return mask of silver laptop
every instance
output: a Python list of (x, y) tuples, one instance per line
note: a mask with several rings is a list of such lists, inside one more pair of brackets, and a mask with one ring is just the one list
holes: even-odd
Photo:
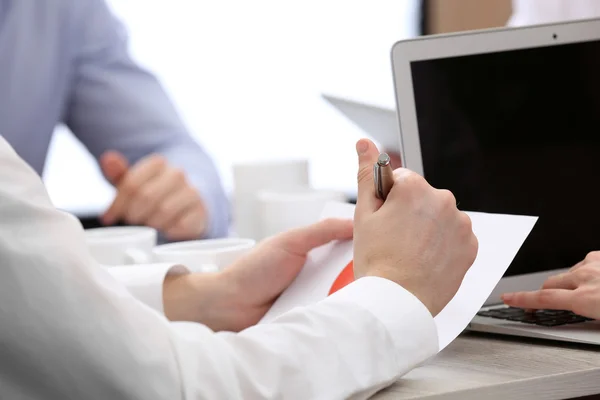
[(597, 194), (600, 181), (600, 20), (582, 21), (520, 28), (487, 30), (427, 37), (398, 42), (391, 51), (402, 157), (407, 167), (423, 175), (433, 186), (452, 190), (462, 210), (539, 216), (539, 220), (494, 292), (467, 329), (478, 331), (595, 344), (600, 344), (600, 323), (563, 311), (540, 310), (534, 314), (505, 307), (500, 300), (500, 293), (538, 289), (548, 276), (561, 272), (583, 259), (589, 251), (600, 250), (600, 203)]
[(384, 149), (388, 151), (399, 151), (400, 145), (396, 111), (393, 109), (357, 101), (331, 94), (323, 93), (322, 97), (338, 111), (356, 125), (360, 129), (376, 141)]

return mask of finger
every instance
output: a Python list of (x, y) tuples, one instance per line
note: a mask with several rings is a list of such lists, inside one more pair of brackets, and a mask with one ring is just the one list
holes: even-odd
[(435, 192), (423, 177), (410, 170), (403, 168), (399, 168), (393, 171), (394, 183), (386, 200), (395, 203), (409, 201), (409, 198), (417, 199), (420, 202), (424, 201), (424, 196), (429, 196)]
[(568, 273), (564, 273), (549, 277), (542, 286), (542, 289), (566, 289), (571, 290), (576, 289), (579, 285), (579, 281), (576, 274), (571, 273), (567, 272)]
[(380, 207), (382, 202), (375, 195), (373, 171), (374, 171), (374, 166), (377, 161), (379, 154), (378, 150), (374, 144), (368, 139), (360, 139), (356, 145), (356, 149), (359, 161), (358, 179), (358, 189), (357, 202), (355, 210), (355, 218), (360, 218), (361, 215), (367, 215), (375, 211)]
[(600, 251), (593, 251), (589, 253), (588, 253), (585, 259), (587, 263), (595, 262), (599, 262), (600, 260)]
[(170, 194), (187, 185), (185, 174), (180, 170), (172, 168), (168, 168), (160, 174), (143, 185), (137, 192), (134, 198), (130, 203), (127, 211), (128, 221), (134, 224), (141, 224), (146, 222), (150, 217), (157, 210), (160, 205)]
[(569, 269), (570, 272), (572, 272), (576, 270), (582, 266), (586, 264), (585, 258), (584, 260), (583, 260), (579, 262)]
[(595, 263), (600, 261), (600, 251), (593, 251), (589, 253), (588, 253), (585, 258), (570, 269), (570, 271), (574, 271), (580, 268), (585, 265), (587, 265), (591, 263)]
[(172, 227), (177, 224), (178, 221), (188, 209), (191, 209), (195, 206), (201, 206), (201, 201), (196, 191), (192, 188), (188, 186), (185, 186), (166, 198), (165, 198), (152, 215), (148, 218), (147, 225), (156, 229), (162, 232), (165, 232)]
[(352, 220), (329, 218), (307, 226), (291, 230), (278, 236), (277, 239), (282, 241), (282, 247), (290, 253), (303, 256), (313, 249), (321, 246), (335, 240), (347, 240), (352, 238), (353, 234), (353, 224)]
[(125, 217), (130, 201), (136, 196), (137, 192), (142, 185), (160, 173), (166, 166), (166, 161), (161, 157), (155, 155), (142, 160), (129, 169), (117, 186), (117, 195), (109, 208), (103, 216), (103, 220), (107, 225)]
[(166, 238), (174, 241), (183, 240), (188, 240), (198, 238), (200, 238), (207, 228), (207, 220), (205, 210), (201, 207), (195, 207), (194, 209), (188, 212), (184, 212), (178, 221), (172, 226), (166, 229), (165, 234)]
[(573, 302), (576, 292), (571, 290), (561, 289), (543, 289), (538, 291), (526, 292), (508, 293), (501, 296), (505, 304), (514, 307), (528, 309), (543, 309), (566, 310), (572, 310)]
[(129, 173), (127, 174), (119, 185), (120, 189), (126, 192), (133, 193), (144, 183), (157, 176), (168, 167), (166, 160), (162, 157), (157, 155), (153, 155), (149, 157), (141, 160), (129, 169)]
[(117, 186), (127, 172), (129, 168), (129, 164), (127, 160), (124, 155), (119, 152), (115, 151), (106, 151), (100, 158), (100, 166), (103, 173), (105, 177), (112, 185)]

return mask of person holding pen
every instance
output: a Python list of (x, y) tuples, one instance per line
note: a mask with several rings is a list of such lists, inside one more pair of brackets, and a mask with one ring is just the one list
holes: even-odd
[[(72, 215), (54, 209), (38, 175), (24, 162), (4, 139), (0, 137), (0, 247), (2, 275), (0, 282), (0, 337), (3, 365), (0, 398), (15, 399), (229, 399), (365, 399), (438, 352), (437, 334), (433, 318), (456, 293), (479, 248), (468, 216), (458, 210), (452, 193), (433, 188), (420, 176), (403, 168), (393, 172), (393, 184), (383, 200), (375, 195), (373, 170), (379, 154), (374, 144), (367, 140), (358, 141), (358, 197), (354, 221), (331, 219), (281, 234), (262, 242), (251, 252), (221, 272), (210, 274), (189, 273), (184, 265), (148, 265), (127, 276), (96, 264), (86, 249), (83, 228)], [(333, 240), (354, 239), (354, 272), (356, 280), (319, 303), (289, 311), (271, 322), (256, 325), (277, 297), (296, 278), (310, 250)]]

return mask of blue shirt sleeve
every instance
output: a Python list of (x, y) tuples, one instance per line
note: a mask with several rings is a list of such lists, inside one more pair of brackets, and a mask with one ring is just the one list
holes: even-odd
[(74, 133), (97, 159), (107, 150), (116, 150), (123, 153), (132, 164), (148, 154), (157, 153), (164, 155), (172, 165), (184, 169), (189, 179), (199, 192), (207, 208), (209, 219), (207, 237), (226, 236), (229, 224), (229, 204), (219, 175), (212, 159), (200, 145), (189, 133), (167, 95), (156, 78), (133, 61), (129, 55), (127, 36), (124, 27), (111, 12), (104, 0), (72, 0), (71, 18), (77, 19), (73, 25), (78, 47), (73, 64), (73, 75), (69, 101), (66, 111), (65, 122)]

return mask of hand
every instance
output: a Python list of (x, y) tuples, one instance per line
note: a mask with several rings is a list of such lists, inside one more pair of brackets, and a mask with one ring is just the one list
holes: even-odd
[(355, 211), (354, 254), (354, 271), (357, 278), (364, 276), (378, 276), (392, 280), (411, 292), (428, 308), (432, 315), (437, 315), (456, 293), (467, 271), (475, 260), (478, 249), (478, 242), (472, 230), (470, 218), (457, 209), (455, 198), (449, 191), (433, 189), (421, 176), (406, 169), (394, 170), (394, 183), (385, 203), (375, 197), (373, 178), (373, 166), (380, 153), (371, 141), (362, 139), (357, 144), (357, 151), (359, 155), (358, 198)]
[(507, 293), (502, 296), (504, 303), (510, 306), (532, 310), (541, 309), (568, 310), (589, 318), (600, 319), (600, 252), (596, 251), (588, 254), (585, 259), (573, 267), (567, 272), (550, 277), (545, 282), (540, 290), (528, 292)]
[(134, 225), (144, 225), (152, 227), (164, 234), (168, 240), (187, 240), (200, 238), (206, 230), (207, 224), (206, 210), (198, 193), (187, 181), (184, 172), (169, 165), (161, 155), (151, 155), (141, 160), (130, 168), (124, 155), (110, 150), (101, 157), (100, 164), (105, 177), (117, 188), (117, 194), (112, 204), (102, 217), (103, 223), (109, 225), (121, 220)]
[(165, 313), (169, 319), (195, 321), (203, 323), (216, 331), (239, 331), (258, 323), (281, 293), (290, 285), (305, 264), (308, 251), (335, 240), (348, 240), (352, 238), (353, 231), (352, 220), (327, 219), (305, 227), (288, 231), (265, 240), (249, 253), (221, 272), (214, 274), (191, 274), (171, 279), (165, 281), (164, 292)]

